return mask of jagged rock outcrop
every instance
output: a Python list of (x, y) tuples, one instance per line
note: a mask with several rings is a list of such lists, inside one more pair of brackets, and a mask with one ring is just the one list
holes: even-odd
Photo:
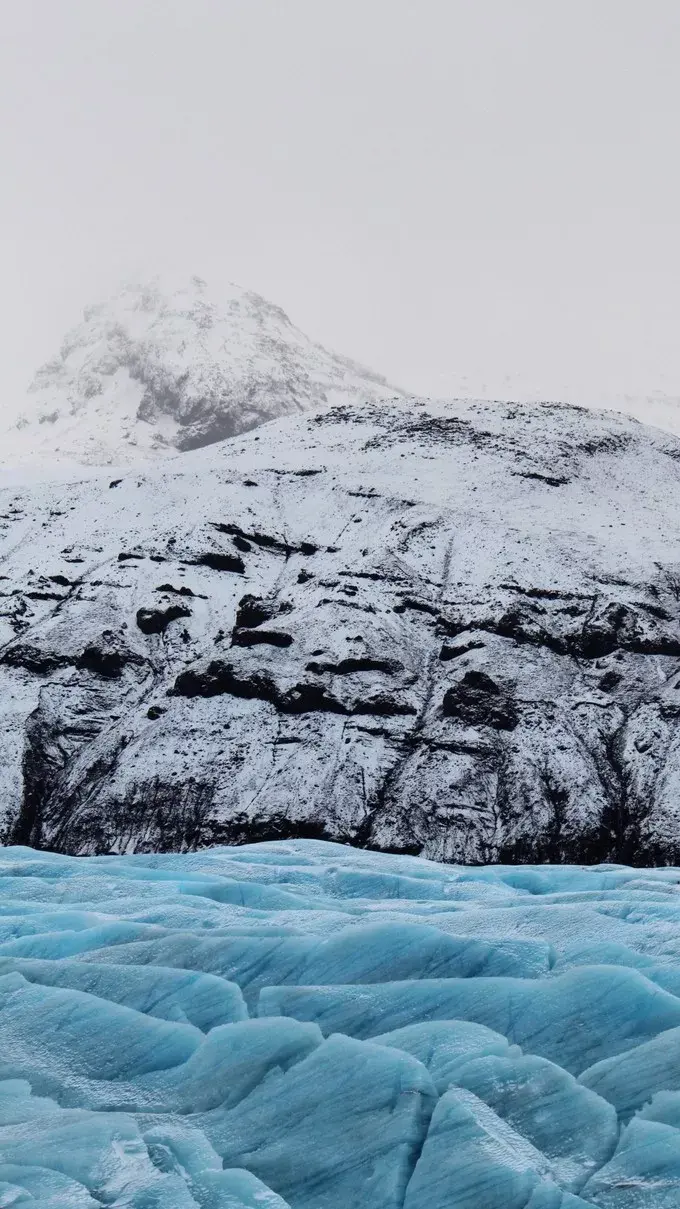
[(505, 860), (680, 862), (680, 442), (625, 417), (554, 405), (435, 404), (406, 399), (287, 419), (142, 474), (130, 471), (111, 491), (108, 478), (3, 490), (0, 678), (3, 839), (78, 853), (177, 848), (293, 835), (319, 837), (462, 862)]
[[(127, 286), (107, 302), (86, 308), (82, 323), (67, 334), (58, 355), (38, 369), (19, 415), (0, 421), (4, 461), (9, 464), (62, 461), (96, 465), (142, 464), (225, 439), (279, 416), (321, 409), (341, 403), (388, 398), (400, 393), (377, 374), (312, 342), (292, 324), (281, 308), (250, 292), (233, 285), (226, 296), (214, 297), (203, 280), (195, 277), (181, 283), (159, 280)], [(116, 489), (122, 480), (114, 478), (108, 485)]]

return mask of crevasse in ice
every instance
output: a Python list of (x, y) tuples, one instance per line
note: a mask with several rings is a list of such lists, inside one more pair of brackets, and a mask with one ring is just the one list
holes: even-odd
[(680, 1204), (680, 870), (558, 866), (463, 868), (356, 850), (318, 841), (291, 841), (168, 855), (75, 858), (16, 848), (0, 850), (0, 1206), (79, 1209), (451, 1209), (676, 1209)]

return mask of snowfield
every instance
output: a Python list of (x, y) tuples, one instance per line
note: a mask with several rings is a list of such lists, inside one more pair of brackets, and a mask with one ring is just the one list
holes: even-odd
[(78, 854), (168, 850), (291, 836), (315, 837), (458, 862), (514, 861), (680, 863), (680, 441), (623, 416), (557, 405), (462, 404), (399, 400), (350, 404), (279, 421), (145, 470), (73, 472), (52, 483), (8, 481), (0, 493), (0, 710), (0, 793), (3, 840)]
[(16, 848), (0, 852), (0, 1204), (46, 1209), (367, 1209), (676, 1209), (680, 1195), (680, 870), (554, 865), (463, 868), (302, 840), (206, 850), (196, 854), (74, 858)]

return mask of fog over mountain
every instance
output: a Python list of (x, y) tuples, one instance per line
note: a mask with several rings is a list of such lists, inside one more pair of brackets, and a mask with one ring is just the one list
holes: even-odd
[(37, 370), (20, 413), (4, 418), (2, 461), (7, 465), (95, 464), (140, 464), (220, 440), (282, 415), (327, 407), (335, 403), (393, 396), (399, 392), (378, 375), (311, 342), (290, 321), (281, 308), (235, 285), (216, 301), (203, 280), (195, 276), (184, 282), (155, 278), (143, 284), (127, 285), (105, 303), (87, 306), (81, 324), (66, 334), (58, 354)]

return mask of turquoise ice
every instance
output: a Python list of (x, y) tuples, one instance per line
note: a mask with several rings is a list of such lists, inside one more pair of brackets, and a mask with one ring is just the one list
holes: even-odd
[(73, 858), (21, 849), (0, 849), (0, 1205), (31, 1209), (499, 1209), (669, 1209), (680, 1205), (680, 870), (559, 866), (458, 868), (310, 840), (214, 849), (190, 854)]

